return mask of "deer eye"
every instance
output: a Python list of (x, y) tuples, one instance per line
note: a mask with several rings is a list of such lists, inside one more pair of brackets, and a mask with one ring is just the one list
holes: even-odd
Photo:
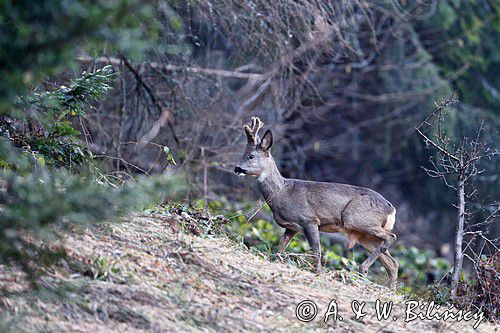
[(253, 159), (254, 157), (254, 155), (252, 154), (248, 156), (248, 159)]

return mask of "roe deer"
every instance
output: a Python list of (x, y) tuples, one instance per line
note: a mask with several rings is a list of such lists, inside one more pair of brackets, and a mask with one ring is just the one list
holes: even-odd
[(349, 238), (349, 248), (353, 247), (357, 241), (370, 252), (369, 256), (361, 265), (359, 269), (361, 274), (366, 275), (371, 265), (378, 259), (385, 268), (389, 276), (389, 284), (392, 289), (396, 288), (398, 269), (398, 262), (388, 253), (388, 248), (393, 244), (397, 237), (391, 231), (394, 227), (396, 211), (392, 204), (378, 193), (370, 189), (351, 185), (335, 183), (311, 181), (285, 178), (281, 175), (271, 154), (270, 150), (273, 143), (273, 136), (271, 131), (267, 130), (260, 141), (258, 131), (264, 125), (258, 117), (252, 117), (251, 126), (244, 126), (247, 138), (247, 144), (243, 155), (238, 165), (234, 170), (236, 174), (251, 176), (257, 178), (259, 189), (264, 198), (271, 208), (276, 223), (286, 229), (279, 243), (279, 251), (283, 253), (291, 240), (299, 231), (304, 234), (311, 248), (314, 258), (315, 269), (319, 272), (321, 268), (320, 232), (339, 232), (347, 234)]

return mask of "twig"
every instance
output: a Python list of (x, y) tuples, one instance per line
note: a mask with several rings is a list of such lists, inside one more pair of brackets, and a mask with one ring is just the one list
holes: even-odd
[[(163, 116), (164, 110), (159, 103), (157, 98), (155, 94), (153, 93), (151, 89), (142, 78), (138, 71), (136, 70), (124, 56), (120, 56), (126, 66), (134, 75), (138, 83), (140, 83), (143, 87), (146, 92), (151, 98), (160, 115), (160, 119), (165, 118), (168, 126), (172, 133), (173, 138), (178, 146), (180, 142), (176, 134), (175, 130), (171, 121), (171, 117), (169, 116), (167, 117)], [(171, 114), (169, 110), (165, 109), (166, 110)]]

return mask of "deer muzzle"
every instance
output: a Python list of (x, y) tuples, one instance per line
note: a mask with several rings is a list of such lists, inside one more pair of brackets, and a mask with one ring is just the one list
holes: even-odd
[(246, 174), (246, 170), (245, 170), (238, 166), (236, 166), (234, 170), (234, 172), (238, 175), (242, 176)]

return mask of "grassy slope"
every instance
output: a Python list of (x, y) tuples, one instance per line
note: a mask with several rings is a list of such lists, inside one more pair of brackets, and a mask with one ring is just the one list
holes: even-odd
[[(322, 330), (332, 326), (336, 331), (357, 332), (372, 332), (428, 331), (461, 332), (472, 331), (471, 324), (450, 322), (427, 322), (415, 321), (405, 324), (403, 300), (383, 287), (355, 277), (347, 272), (325, 272), (319, 275), (276, 261), (272, 262), (251, 252), (223, 237), (202, 237), (181, 231), (179, 221), (193, 220), (189, 216), (170, 215), (154, 216), (138, 215), (129, 217), (122, 223), (102, 226), (96, 230), (77, 231), (65, 236), (65, 244), (71, 258), (70, 262), (54, 269), (42, 280), (50, 288), (60, 287), (67, 290), (66, 298), (61, 301), (54, 297), (35, 296), (22, 290), (26, 287), (21, 277), (0, 272), (0, 284), (17, 293), (0, 299), (0, 311), (4, 320), (14, 320), (9, 329), (28, 331), (150, 331), (163, 332), (218, 331), (269, 331), (304, 332)], [(295, 316), (295, 305), (306, 299), (314, 300), (319, 308), (319, 317), (308, 323), (299, 322)], [(373, 314), (374, 300), (395, 301), (393, 313), (399, 320), (377, 321)], [(331, 299), (336, 299), (343, 321), (325, 324), (321, 320)], [(351, 309), (352, 299), (366, 301), (367, 317), (354, 321)], [(495, 328), (490, 324), (482, 323), (479, 331), (492, 332)]]

